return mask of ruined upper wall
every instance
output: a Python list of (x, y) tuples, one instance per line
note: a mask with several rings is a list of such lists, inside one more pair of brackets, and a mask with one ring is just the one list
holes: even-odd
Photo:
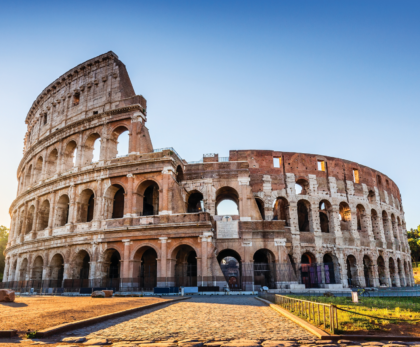
[[(252, 188), (255, 193), (263, 189), (263, 175), (270, 175), (272, 180), (272, 186), (273, 190), (280, 190), (286, 187), (286, 174), (291, 173), (295, 175), (296, 181), (300, 179), (304, 179), (308, 180), (308, 175), (315, 175), (317, 178), (318, 190), (329, 192), (328, 177), (334, 177), (337, 182), (337, 188), (339, 193), (345, 193), (347, 181), (353, 182), (355, 195), (363, 196), (363, 183), (370, 189), (377, 188), (381, 197), (381, 201), (387, 201), (384, 192), (387, 192), (389, 200), (391, 195), (401, 203), (401, 197), (400, 192), (397, 186), (389, 177), (378, 171), (352, 161), (332, 157), (313, 154), (290, 152), (284, 152), (268, 150), (230, 150), (229, 161), (248, 161)], [(359, 183), (354, 183), (353, 170), (356, 169), (359, 171)], [(281, 158), (281, 164), (279, 168), (275, 168), (273, 164), (273, 158)], [(325, 161), (325, 171), (318, 170), (318, 161)]]
[(24, 122), (29, 126), (25, 138), (25, 151), (32, 146), (40, 139), (53, 132), (67, 125), (84, 118), (116, 108), (137, 104), (142, 105), (144, 113), (147, 106), (146, 101), (141, 95), (136, 96), (125, 66), (114, 52), (109, 52), (84, 62), (65, 73), (44, 89), (34, 102)]

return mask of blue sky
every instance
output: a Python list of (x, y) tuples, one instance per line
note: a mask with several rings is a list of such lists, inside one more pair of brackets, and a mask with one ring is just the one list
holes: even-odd
[(114, 51), (126, 65), (136, 92), (145, 96), (148, 101), (148, 125), (155, 148), (173, 146), (186, 160), (199, 160), (204, 152), (227, 156), (230, 149), (270, 149), (322, 154), (352, 160), (379, 170), (395, 181), (401, 190), (408, 228), (418, 226), (420, 222), (418, 198), (420, 194), (419, 174), (420, 26), (420, 1), (355, 0), (347, 1), (204, 1), (74, 1), (70, 2), (26, 1), (3, 2), (0, 8), (0, 113), (1, 177), (0, 224), (9, 225), (8, 209), (16, 194), (16, 169), (21, 158), (26, 114), (37, 95), (56, 78), (79, 63), (110, 50)]

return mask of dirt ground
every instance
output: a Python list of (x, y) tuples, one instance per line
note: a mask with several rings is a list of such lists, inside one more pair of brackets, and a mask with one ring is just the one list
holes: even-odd
[(14, 303), (0, 302), (0, 330), (5, 330), (16, 329), (21, 337), (29, 331), (37, 331), (62, 324), (120, 311), (131, 308), (137, 307), (168, 300), (160, 298), (142, 298), (138, 297), (128, 298), (115, 298), (67, 297), (39, 296), (37, 297), (18, 297)]

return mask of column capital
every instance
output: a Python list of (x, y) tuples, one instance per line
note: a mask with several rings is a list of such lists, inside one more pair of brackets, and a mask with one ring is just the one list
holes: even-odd
[(159, 237), (159, 243), (167, 243), (172, 241), (167, 239), (169, 238), (168, 237)]

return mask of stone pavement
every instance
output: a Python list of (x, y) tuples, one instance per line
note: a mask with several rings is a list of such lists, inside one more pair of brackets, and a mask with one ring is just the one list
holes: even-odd
[(89, 339), (101, 337), (116, 341), (159, 341), (197, 339), (204, 341), (212, 341), (242, 339), (277, 340), (294, 339), (300, 340), (314, 339), (314, 336), (287, 318), (282, 316), (263, 303), (253, 297), (243, 296), (195, 296), (190, 299), (161, 307), (156, 309), (123, 317), (71, 332), (73, 336), (84, 336)]

